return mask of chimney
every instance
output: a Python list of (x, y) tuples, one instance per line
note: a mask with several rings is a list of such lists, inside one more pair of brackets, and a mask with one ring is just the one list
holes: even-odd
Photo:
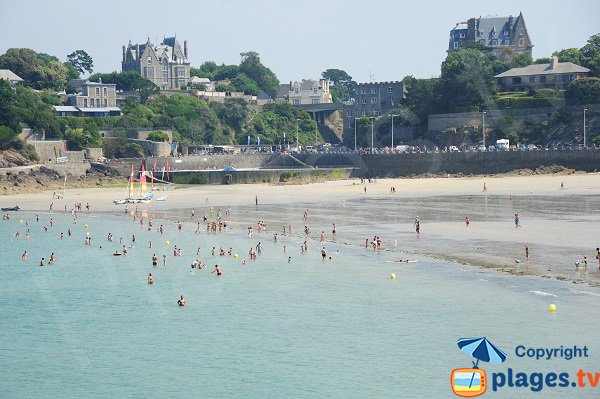
[(141, 56), (140, 53), (140, 48), (139, 44), (136, 44), (136, 59), (138, 59), (139, 60)]
[(559, 63), (558, 58), (557, 56), (553, 56), (550, 65), (550, 69), (555, 69)]
[(188, 57), (188, 53), (187, 40), (184, 40), (184, 56), (186, 59), (186, 61)]
[(122, 47), (122, 60), (124, 64), (126, 60), (126, 47), (124, 44)]

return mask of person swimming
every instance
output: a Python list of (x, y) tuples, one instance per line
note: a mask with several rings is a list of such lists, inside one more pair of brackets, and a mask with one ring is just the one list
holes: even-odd
[(153, 283), (153, 277), (152, 273), (149, 273), (148, 278), (148, 285), (152, 285)]
[(184, 297), (183, 296), (182, 294), (180, 297), (180, 298), (177, 303), (178, 303), (179, 306), (182, 307), (186, 306), (186, 302)]
[(221, 276), (222, 274), (222, 272), (218, 265), (215, 265), (215, 269), (211, 272), (211, 274), (214, 273), (218, 274), (217, 275), (217, 276)]

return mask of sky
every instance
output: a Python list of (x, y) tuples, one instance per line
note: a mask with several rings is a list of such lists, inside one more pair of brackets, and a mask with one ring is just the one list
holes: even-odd
[(191, 65), (196, 67), (209, 60), (219, 63), (239, 64), (241, 52), (252, 50), (260, 54), (262, 62), (276, 74), (281, 82), (319, 77), (326, 68), (338, 68), (346, 71), (358, 82), (401, 80), (407, 75), (423, 78), (438, 76), (448, 45), (449, 32), (457, 22), (480, 16), (516, 16), (522, 11), (532, 42), (534, 58), (549, 57), (554, 50), (583, 46), (591, 35), (600, 33), (597, 17), (600, 13), (600, 0), (546, 0), (542, 3), (534, 0), (508, 0), (494, 2), (459, 0), (445, 1), (359, 0), (239, 0), (114, 1), (56, 0), (51, 1), (1, 0), (0, 11), (0, 54), (12, 47), (24, 47), (56, 56), (62, 60), (74, 50), (83, 49), (93, 57), (95, 72), (110, 72), (121, 68), (122, 51), (121, 46), (128, 43), (145, 43), (147, 38), (159, 42), (165, 37), (176, 35), (181, 44), (187, 39)]

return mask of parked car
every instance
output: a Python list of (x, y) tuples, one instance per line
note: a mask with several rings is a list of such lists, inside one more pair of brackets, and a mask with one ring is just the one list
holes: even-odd
[(448, 149), (449, 152), (460, 152), (459, 148), (456, 146), (450, 146)]
[(477, 148), (477, 151), (481, 152), (485, 152), (486, 150), (486, 146), (482, 144), (483, 145), (479, 145)]
[(528, 147), (526, 145), (522, 144), (518, 144), (518, 147), (519, 151), (527, 151), (528, 149)]
[(497, 151), (497, 149), (495, 145), (489, 145), (488, 147), (488, 151), (492, 152)]
[(518, 151), (518, 147), (515, 145), (510, 145), (509, 147), (509, 151)]

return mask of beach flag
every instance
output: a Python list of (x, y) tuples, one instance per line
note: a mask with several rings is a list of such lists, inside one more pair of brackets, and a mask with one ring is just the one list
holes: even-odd
[(141, 191), (142, 195), (146, 193), (147, 189), (146, 182), (146, 176), (144, 164), (142, 164), (142, 168), (140, 177)]

